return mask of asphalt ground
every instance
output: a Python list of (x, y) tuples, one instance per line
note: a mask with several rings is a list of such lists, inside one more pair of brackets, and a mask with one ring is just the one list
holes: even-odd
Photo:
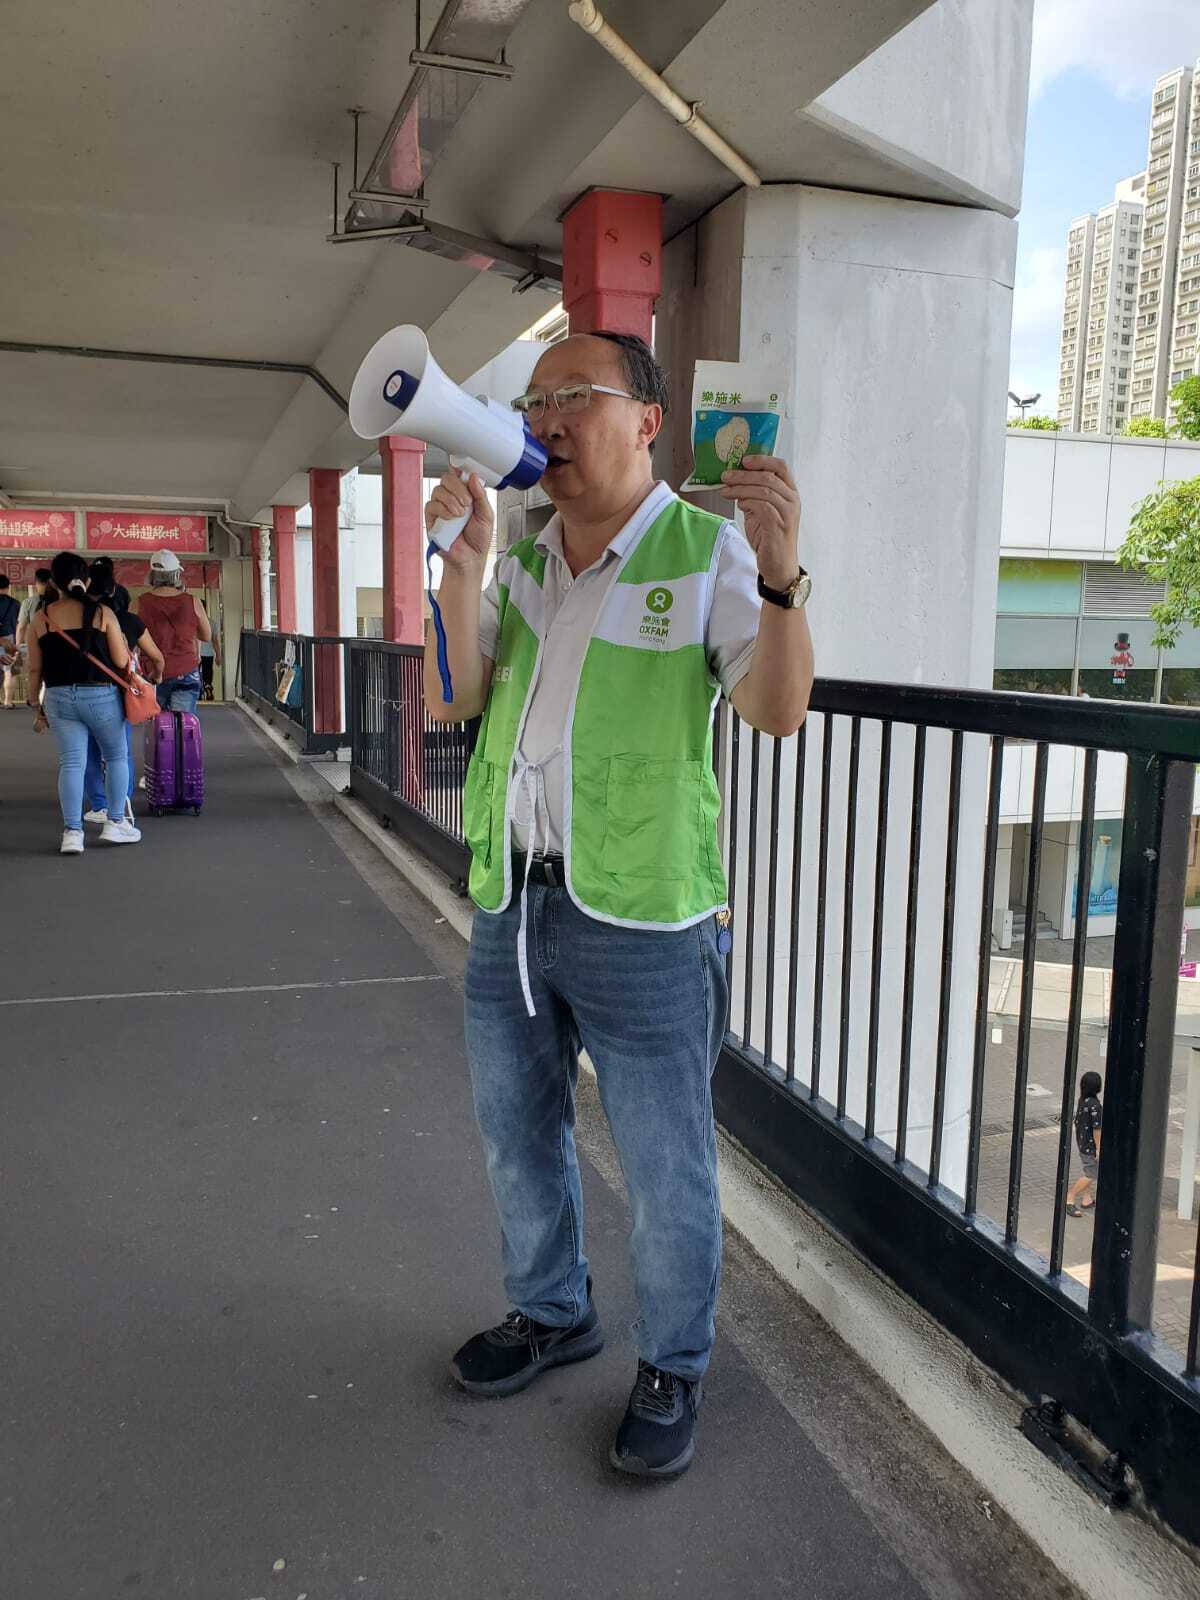
[(606, 1457), (635, 1373), (627, 1210), (592, 1084), (580, 1088), (588, 1242), (608, 1344), (597, 1360), (552, 1373), (510, 1401), (478, 1402), (453, 1388), (446, 1361), (463, 1338), (503, 1316), (498, 1231), (477, 1144), (461, 1035), (462, 945), (333, 808), (318, 778), (288, 769), (236, 711), (202, 707), (209, 799), (201, 817), (144, 818), (141, 846), (88, 848), (83, 857), (59, 858), (53, 748), (22, 713), (0, 713), (0, 880), (8, 913), (0, 969), (0, 1360), (0, 1595), (6, 1600), (363, 1600), (811, 1594), (825, 1600), (1070, 1596), (1075, 1593), (846, 1347), (731, 1233), (719, 1325), (693, 1469), (674, 1485), (646, 1485), (615, 1474)]

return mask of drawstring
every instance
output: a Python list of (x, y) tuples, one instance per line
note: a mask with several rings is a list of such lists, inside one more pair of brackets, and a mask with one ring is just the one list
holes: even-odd
[[(545, 796), (544, 772), (540, 764), (521, 762), (514, 776), (514, 783), (523, 795), (526, 803), (528, 835), (520, 900), (520, 920), (518, 936), (518, 966), (528, 1017), (537, 1015), (531, 989), (528, 960), (528, 881), (530, 865), (538, 848), (539, 834), (544, 835), (544, 843), (549, 840), (549, 814)], [(559, 753), (557, 748), (545, 760)]]
[(443, 553), (435, 542), (429, 541), (426, 554), (427, 578), (427, 596), (431, 606), (437, 646), (437, 663), (442, 686), (443, 703), (449, 704), (453, 702), (453, 693), (446, 634), (439, 604), (433, 592), (432, 558)]

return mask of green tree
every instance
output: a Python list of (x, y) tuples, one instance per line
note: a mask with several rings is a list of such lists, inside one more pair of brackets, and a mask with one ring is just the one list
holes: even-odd
[(1200, 476), (1181, 482), (1161, 485), (1143, 500), (1134, 511), (1127, 536), (1117, 555), (1118, 564), (1129, 570), (1139, 570), (1149, 580), (1166, 583), (1166, 598), (1151, 607), (1151, 615), (1156, 624), (1154, 648), (1171, 648), (1176, 644), (1184, 626), (1200, 627)]
[(1022, 419), (1010, 420), (1006, 426), (1013, 428), (1022, 428), (1039, 431), (1058, 431), (1060, 426), (1057, 420), (1048, 416), (1040, 415), (1034, 415)]
[(1170, 399), (1175, 411), (1176, 424), (1175, 433), (1187, 440), (1200, 440), (1200, 376), (1193, 376), (1184, 379), (1171, 389)]
[(1124, 437), (1142, 437), (1163, 438), (1167, 437), (1167, 429), (1164, 420), (1158, 417), (1138, 416), (1130, 419), (1126, 424), (1123, 430)]

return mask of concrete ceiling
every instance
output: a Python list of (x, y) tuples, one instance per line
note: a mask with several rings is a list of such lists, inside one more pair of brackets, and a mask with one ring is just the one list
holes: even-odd
[[(390, 242), (330, 245), (331, 159), (350, 163), (348, 106), (363, 107), (363, 165), (386, 127), (411, 73), (413, 0), (155, 0), (118, 0), (65, 12), (40, 0), (8, 0), (0, 81), (0, 283), (0, 339), (313, 364), (345, 395), (361, 355), (384, 328), (404, 319), (424, 325), (450, 375), (466, 378), (553, 303), (544, 290), (514, 296), (512, 281)], [(301, 377), (0, 353), (0, 490), (19, 498), (153, 496), (225, 505), (245, 517), (298, 488), (306, 466), (349, 466), (372, 453), (316, 384)], [(735, 180), (660, 112), (568, 17), (565, 0), (531, 0), (509, 41), (512, 82), (483, 82), (427, 179), (431, 216), (476, 234), (558, 254), (560, 212), (586, 187), (602, 184), (663, 191), (672, 232), (733, 189)], [(878, 139), (865, 139), (844, 106), (814, 121), (813, 104), (928, 7), (923, 0), (676, 0), (660, 6), (612, 0), (604, 15), (769, 178), (838, 182), (841, 169), (866, 186), (903, 163)], [(972, 200), (927, 162), (929, 197)], [(436, 19), (437, 0), (426, 0), (426, 31)]]

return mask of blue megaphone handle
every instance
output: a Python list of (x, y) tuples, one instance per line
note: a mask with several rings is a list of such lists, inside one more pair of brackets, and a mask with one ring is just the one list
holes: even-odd
[(446, 635), (440, 607), (433, 593), (432, 561), (434, 556), (443, 554), (436, 542), (430, 541), (427, 546), (426, 558), (427, 572), (427, 594), (431, 607), (436, 638), (438, 670), (442, 685), (442, 697), (445, 704), (453, 703), (453, 692)]

